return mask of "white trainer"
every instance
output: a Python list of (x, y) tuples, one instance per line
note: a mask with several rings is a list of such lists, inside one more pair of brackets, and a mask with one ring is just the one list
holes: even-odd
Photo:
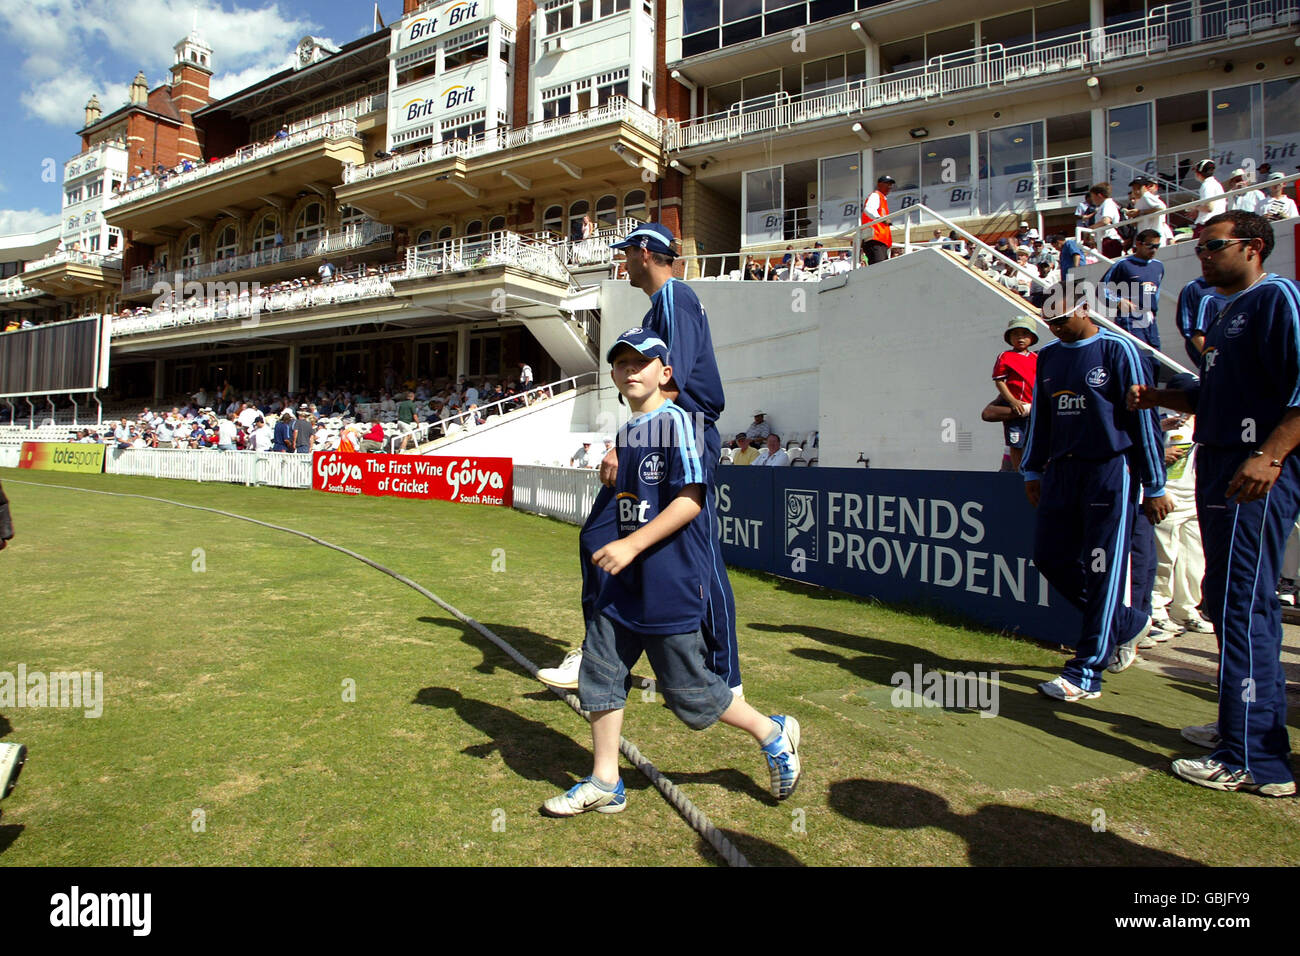
[(1217, 721), (1204, 725), (1189, 726), (1182, 728), (1181, 735), (1185, 740), (1210, 750), (1216, 750), (1221, 742)]
[(536, 676), (539, 680), (547, 685), (563, 689), (577, 689), (579, 685), (579, 676), (582, 659), (582, 650), (579, 648), (568, 652), (559, 667), (538, 669)]

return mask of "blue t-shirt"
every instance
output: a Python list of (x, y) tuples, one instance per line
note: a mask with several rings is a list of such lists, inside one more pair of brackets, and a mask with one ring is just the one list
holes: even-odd
[(698, 298), (685, 282), (670, 278), (651, 298), (651, 307), (642, 320), (641, 327), (659, 334), (668, 347), (673, 377), (681, 393), (674, 403), (689, 414), (702, 413), (708, 423), (716, 423), (725, 406), (725, 397), (715, 357), (707, 316)]
[(1144, 260), (1137, 256), (1131, 255), (1117, 261), (1104, 275), (1102, 281), (1104, 294), (1109, 302), (1116, 303), (1123, 298), (1137, 305), (1137, 312), (1132, 312), (1121, 306), (1115, 318), (1116, 324), (1156, 347), (1160, 348), (1160, 339), (1155, 317), (1158, 310), (1160, 288), (1165, 272), (1164, 264), (1157, 259)]
[(1061, 279), (1062, 283), (1067, 282), (1075, 255), (1079, 257), (1079, 266), (1086, 264), (1086, 254), (1082, 245), (1075, 238), (1065, 240), (1060, 251), (1060, 259)]
[[(617, 575), (604, 575), (594, 609), (636, 633), (663, 635), (689, 633), (698, 629), (704, 617), (711, 559), (707, 539), (707, 524), (701, 515), (673, 535), (646, 550)], [(666, 401), (656, 410), (628, 421), (617, 434), (618, 467), (614, 507), (619, 537), (626, 537), (659, 515), (690, 484), (706, 484), (700, 442), (691, 417), (673, 401)]]
[(1215, 447), (1248, 449), (1262, 444), (1290, 408), (1300, 407), (1300, 289), (1294, 281), (1270, 274), (1250, 288), (1225, 301), (1220, 311), (1211, 317), (1200, 365), (1200, 387), (1187, 392), (1197, 412), (1194, 441)]
[(1037, 374), (1027, 444), (1021, 466), (1026, 480), (1040, 480), (1048, 463), (1068, 456), (1089, 460), (1105, 460), (1121, 453), (1129, 453), (1135, 470), (1139, 473), (1148, 498), (1162, 495), (1165, 479), (1162, 443), (1155, 410), (1128, 412), (1124, 399), (1131, 384), (1150, 384), (1148, 366), (1130, 340), (1103, 329), (1092, 337), (1073, 343), (1055, 341), (1038, 351)]
[(1204, 334), (1213, 318), (1222, 306), (1224, 299), (1203, 277), (1198, 277), (1183, 287), (1179, 296), (1177, 314), (1177, 322), (1181, 333), (1185, 340), (1185, 348), (1192, 361), (1199, 364), (1200, 354), (1189, 340), (1195, 334)]

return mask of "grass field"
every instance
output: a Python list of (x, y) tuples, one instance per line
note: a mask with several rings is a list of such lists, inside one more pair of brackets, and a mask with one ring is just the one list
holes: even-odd
[[(103, 672), (103, 716), (62, 708), (2, 708), (0, 735), (31, 747), (27, 767), (0, 820), (0, 865), (464, 864), (469, 865), (717, 865), (721, 860), (634, 769), (626, 768), (627, 812), (554, 821), (537, 813), (542, 801), (589, 771), (589, 734), (581, 719), (490, 643), (402, 584), (330, 549), (238, 520), (151, 501), (86, 494), (67, 485), (199, 504), (305, 530), (403, 572), (495, 631), (535, 662), (553, 665), (580, 637), (574, 527), (502, 509), (145, 479), (0, 471), (19, 535), (0, 557), (4, 586), (0, 670)], [(734, 572), (746, 696), (760, 709), (797, 714), (804, 728), (804, 778), (795, 797), (779, 805), (767, 793), (767, 768), (746, 736), (723, 727), (696, 735), (634, 689), (624, 732), (756, 864), (1291, 865), (1300, 855), (1300, 802), (1210, 792), (1179, 782), (1167, 772), (1169, 758), (1190, 752), (1177, 729), (1215, 717), (1213, 687), (1136, 668), (1110, 679), (1101, 700), (1074, 706), (1047, 702), (1033, 691), (1063, 663), (1058, 651), (753, 574)], [(918, 664), (926, 671), (999, 671), (998, 713), (892, 706), (890, 676)]]

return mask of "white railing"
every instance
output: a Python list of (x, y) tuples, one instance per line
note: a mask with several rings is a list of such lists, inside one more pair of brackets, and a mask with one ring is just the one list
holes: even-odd
[(123, 317), (111, 317), (111, 333), (114, 338), (129, 335), (234, 319), (255, 322), (260, 316), (376, 298), (390, 298), (395, 294), (390, 282), (403, 276), (395, 273), (348, 278), (281, 291), (261, 290), (254, 292), (244, 289), (236, 296), (157, 308), (147, 313)]
[(201, 449), (128, 449), (108, 448), (105, 457), (105, 473), (250, 485), (257, 484), (291, 488), (311, 488), (311, 454)]
[(1011, 47), (993, 43), (956, 54), (934, 57), (923, 66), (849, 84), (835, 90), (791, 96), (785, 92), (736, 103), (727, 110), (684, 121), (666, 122), (665, 147), (671, 151), (773, 131), (815, 121), (923, 101), (932, 101), (971, 90), (1003, 86), (1126, 60), (1163, 58), (1170, 49), (1226, 39), (1238, 39), (1300, 24), (1300, 0), (1212, 0), (1208, 3), (1185, 1), (1152, 9), (1144, 22), (1129, 22)]
[[(485, 418), (484, 424), (469, 424), (470, 414), (467, 409), (451, 414), (447, 419), (428, 422), (419, 422), (412, 435), (417, 448), (424, 443), (450, 437), (464, 436), (477, 428), (486, 428), (496, 418), (500, 419), (514, 411), (522, 411), (536, 404), (580, 387), (579, 382), (589, 378), (593, 381), (585, 384), (595, 384), (600, 379), (597, 372), (586, 372), (547, 384), (541, 385), (486, 405), (475, 403), (477, 416)], [(396, 432), (385, 437), (386, 451), (395, 454), (402, 444), (403, 434)], [(518, 410), (509, 406), (519, 405)]]
[(20, 276), (13, 276), (0, 281), (0, 300), (7, 301), (14, 301), (36, 297), (42, 294), (41, 290), (24, 285)]
[(154, 176), (126, 183), (105, 201), (105, 211), (139, 200), (156, 195), (161, 191), (187, 185), (217, 174), (314, 141), (354, 138), (358, 135), (356, 120), (346, 119), (314, 125), (264, 143), (248, 145), (217, 161), (200, 165), (185, 171), (170, 173), (164, 178)]
[(1033, 168), (1034, 202), (1041, 203), (1052, 201), (1064, 203), (1076, 198), (1082, 198), (1095, 181), (1092, 177), (1092, 155), (1089, 151), (1034, 160)]
[(125, 295), (151, 290), (159, 282), (168, 283), (178, 289), (185, 282), (318, 256), (350, 251), (390, 240), (393, 233), (393, 226), (375, 222), (367, 222), (317, 237), (277, 247), (265, 248), (256, 252), (233, 256), (184, 268), (178, 271), (152, 270), (139, 266), (134, 268), (123, 289)]
[(407, 248), (405, 277), (429, 276), (503, 265), (514, 266), (565, 283), (573, 289), (574, 283), (555, 246), (540, 242), (509, 231), (497, 231), (484, 236), (453, 239)]
[(331, 110), (288, 124), (290, 134), (317, 126), (356, 118), (385, 108), (387, 104), (387, 92), (383, 92), (370, 95)]
[[(677, 257), (676, 262), (681, 264), (684, 278), (742, 281), (750, 259), (757, 266), (759, 278), (764, 281), (816, 281), (828, 276), (850, 272), (854, 267), (852, 248), (846, 245), (836, 245), (828, 247), (796, 249), (753, 253), (725, 253), (683, 256)], [(820, 255), (819, 264), (814, 268), (793, 268), (782, 261), (788, 253), (793, 265), (795, 255), (806, 261), (809, 256)], [(612, 276), (616, 279), (626, 278), (617, 265)]]
[(111, 256), (95, 252), (88, 252), (77, 250), (65, 250), (25, 264), (24, 272), (33, 272), (54, 265), (66, 263), (88, 265), (106, 269), (120, 269), (122, 264), (121, 256)]
[[(1263, 192), (1267, 198), (1268, 188), (1281, 183), (1284, 187), (1300, 180), (1300, 174), (1293, 174), (1283, 178), (1244, 186), (1229, 190), (1204, 202), (1199, 197), (1184, 203), (1125, 219), (1119, 225), (1136, 226), (1140, 229), (1155, 228), (1158, 221), (1164, 217), (1175, 214), (1186, 214), (1188, 218), (1195, 218), (1198, 206), (1222, 200), (1231, 200), (1241, 195), (1256, 191)], [(1115, 226), (1091, 227), (1077, 226), (1075, 231), (1076, 237), (1092, 232), (1107, 232)]]
[(499, 127), (467, 139), (454, 139), (428, 145), (412, 152), (395, 154), (388, 158), (361, 165), (343, 167), (343, 183), (348, 184), (386, 175), (390, 173), (443, 160), (454, 156), (473, 157), (570, 134), (582, 130), (618, 121), (629, 124), (658, 141), (663, 139), (664, 121), (621, 96), (615, 96), (599, 107), (529, 124), (515, 129)]
[(515, 464), (513, 471), (513, 507), (523, 511), (552, 517), (572, 524), (581, 525), (589, 514), (600, 488), (599, 474), (596, 470)]

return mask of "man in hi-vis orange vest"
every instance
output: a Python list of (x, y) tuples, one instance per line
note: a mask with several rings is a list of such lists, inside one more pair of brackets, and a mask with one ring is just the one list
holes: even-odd
[(877, 221), (890, 212), (887, 197), (895, 182), (894, 178), (886, 174), (877, 179), (876, 189), (864, 202), (861, 221), (863, 225), (871, 225), (871, 237), (864, 242), (863, 249), (868, 264), (875, 264), (889, 258), (892, 241), (892, 231), (890, 222)]

